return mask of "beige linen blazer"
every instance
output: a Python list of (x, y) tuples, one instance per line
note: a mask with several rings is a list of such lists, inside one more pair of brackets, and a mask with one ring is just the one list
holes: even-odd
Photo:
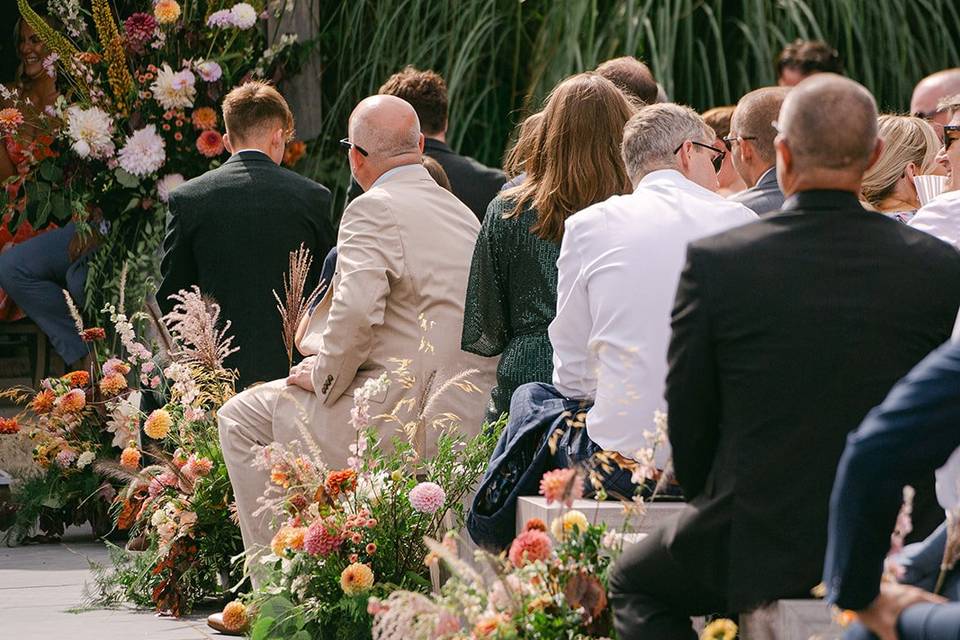
[[(483, 421), (488, 395), (495, 381), (496, 359), (484, 358), (460, 350), (465, 295), (473, 250), (480, 226), (470, 209), (444, 188), (440, 188), (421, 165), (410, 165), (393, 174), (350, 203), (343, 215), (338, 237), (338, 263), (329, 289), (312, 314), (297, 347), (303, 355), (315, 355), (314, 394), (292, 387), (278, 399), (274, 420), (309, 419), (309, 426), (331, 467), (343, 464), (356, 435), (349, 421), (354, 392), (368, 380), (387, 372), (392, 379), (388, 389), (372, 400), (371, 416), (397, 415), (399, 420), (381, 417), (375, 421), (383, 436), (392, 437), (400, 423), (409, 423), (431, 393), (464, 370), (476, 369), (470, 380), (477, 389), (470, 393), (454, 385), (432, 403), (425, 416), (429, 421), (450, 412), (458, 417), (465, 437), (477, 433)], [(436, 429), (420, 429), (415, 439), (419, 450), (429, 455), (434, 451)]]

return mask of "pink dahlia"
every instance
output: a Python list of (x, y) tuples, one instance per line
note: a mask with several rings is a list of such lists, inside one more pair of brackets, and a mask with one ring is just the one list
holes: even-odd
[(433, 514), (443, 506), (446, 498), (443, 488), (436, 484), (431, 482), (421, 482), (412, 489), (409, 494), (409, 498), (411, 505), (415, 511), (427, 514)]
[(548, 505), (555, 501), (564, 503), (568, 507), (572, 506), (573, 502), (583, 497), (583, 483), (576, 469), (572, 468), (551, 470), (542, 476), (540, 484), (540, 494), (546, 498)]
[(150, 43), (153, 38), (158, 25), (157, 21), (152, 15), (141, 12), (137, 12), (128, 17), (124, 22), (124, 31), (126, 38), (126, 43), (129, 50), (138, 53), (142, 53), (145, 47)]
[(189, 458), (182, 468), (182, 473), (192, 480), (209, 474), (213, 464), (211, 460), (207, 458), (198, 458), (191, 454)]
[(326, 521), (319, 519), (310, 525), (304, 538), (304, 549), (312, 555), (317, 555), (326, 556), (336, 551), (341, 545), (343, 541), (338, 532), (328, 530)]
[(224, 146), (221, 134), (213, 129), (209, 129), (202, 132), (196, 141), (196, 148), (202, 155), (208, 158), (213, 158), (218, 156), (224, 152)]
[(518, 568), (528, 563), (545, 560), (550, 556), (552, 549), (551, 541), (548, 535), (541, 531), (535, 530), (529, 530), (523, 532), (516, 537), (510, 547), (508, 556), (512, 564)]

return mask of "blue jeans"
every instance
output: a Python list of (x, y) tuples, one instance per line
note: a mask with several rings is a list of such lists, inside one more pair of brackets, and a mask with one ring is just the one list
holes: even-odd
[(88, 354), (88, 347), (81, 339), (64, 299), (63, 290), (68, 291), (78, 307), (82, 305), (90, 252), (72, 263), (69, 257), (69, 244), (76, 234), (76, 227), (72, 222), (64, 227), (47, 232), (14, 246), (0, 255), (0, 286), (24, 312), (46, 334), (55, 350), (67, 364), (75, 363)]
[[(951, 603), (939, 605), (927, 604), (919, 604), (905, 609), (898, 620), (897, 625), (898, 636), (900, 640), (960, 640), (960, 603)], [(850, 628), (844, 636), (844, 640), (871, 640), (877, 638), (859, 623)]]

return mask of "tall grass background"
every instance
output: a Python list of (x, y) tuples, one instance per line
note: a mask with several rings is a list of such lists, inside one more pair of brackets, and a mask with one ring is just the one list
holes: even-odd
[(868, 86), (884, 111), (906, 111), (913, 85), (927, 73), (960, 64), (960, 2), (948, 0), (321, 0), (317, 31), (322, 64), (321, 103), (310, 107), (323, 110), (323, 129), (302, 169), (341, 194), (348, 179), (346, 159), (335, 143), (346, 134), (348, 115), (358, 100), (373, 93), (389, 75), (407, 64), (438, 70), (447, 80), (450, 97), (450, 126), (447, 138), (452, 147), (491, 165), (498, 165), (515, 125), (537, 106), (556, 83), (572, 73), (591, 69), (607, 58), (630, 54), (647, 62), (672, 99), (700, 110), (734, 102), (748, 90), (775, 83), (773, 60), (784, 44), (796, 38), (823, 39), (838, 48), (848, 75)]

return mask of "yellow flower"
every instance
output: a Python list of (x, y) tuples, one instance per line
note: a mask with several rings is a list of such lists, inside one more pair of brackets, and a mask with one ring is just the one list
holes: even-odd
[(144, 424), (144, 431), (150, 438), (157, 439), (162, 439), (168, 434), (173, 422), (172, 418), (166, 410), (162, 409), (157, 409), (152, 412)]
[(175, 22), (180, 16), (181, 12), (181, 8), (176, 0), (160, 0), (154, 7), (154, 16), (160, 24), (170, 24)]
[(586, 517), (582, 512), (575, 510), (570, 510), (558, 518), (554, 519), (551, 525), (551, 532), (557, 541), (563, 541), (567, 535), (573, 533), (575, 526), (580, 534), (584, 533), (588, 527), (589, 523)]
[(734, 622), (725, 618), (715, 620), (706, 626), (700, 637), (703, 640), (735, 640), (738, 632), (738, 627)]
[(343, 592), (349, 596), (355, 596), (363, 593), (369, 590), (372, 586), (374, 582), (374, 575), (370, 567), (365, 564), (358, 563), (354, 563), (346, 567), (341, 574), (340, 582)]
[(222, 613), (222, 618), (224, 626), (228, 630), (232, 632), (241, 632), (246, 628), (248, 620), (246, 608), (240, 601), (232, 601), (225, 606)]

